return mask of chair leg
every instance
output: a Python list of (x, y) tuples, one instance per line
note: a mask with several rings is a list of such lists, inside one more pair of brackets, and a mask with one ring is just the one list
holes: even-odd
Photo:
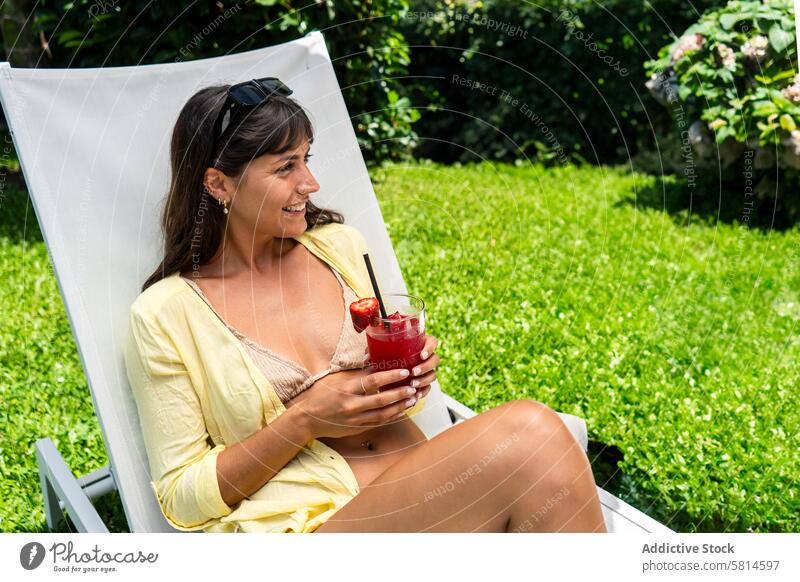
[(48, 527), (51, 531), (64, 523), (64, 510), (68, 511), (71, 520), (79, 532), (108, 533), (108, 529), (89, 499), (113, 488), (113, 477), (107, 468), (96, 471), (80, 480), (76, 479), (50, 438), (36, 440), (35, 446), (40, 478), (40, 484), (44, 500), (46, 518)]
[(50, 483), (46, 471), (42, 471), (41, 466), (41, 460), (39, 455), (39, 451), (37, 448), (37, 462), (40, 468), (39, 470), (40, 486), (44, 501), (44, 507), (47, 526), (49, 531), (54, 531), (61, 528), (66, 522), (58, 497), (55, 490)]

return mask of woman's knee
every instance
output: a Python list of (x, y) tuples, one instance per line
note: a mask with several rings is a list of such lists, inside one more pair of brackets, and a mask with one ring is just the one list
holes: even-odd
[(563, 445), (565, 440), (570, 441), (572, 437), (571, 433), (559, 416), (553, 409), (542, 403), (531, 399), (519, 399), (504, 403), (500, 407), (504, 425), (514, 434), (521, 435), (529, 435), (533, 433), (537, 441), (556, 441), (559, 445)]
[(512, 447), (519, 455), (512, 455), (517, 465), (524, 465), (536, 474), (538, 481), (544, 479), (546, 486), (559, 486), (575, 480), (576, 476), (591, 471), (588, 459), (570, 431), (555, 411), (541, 402), (528, 399), (521, 399), (508, 402), (503, 405), (507, 410), (504, 423), (513, 439), (518, 440), (519, 446)]

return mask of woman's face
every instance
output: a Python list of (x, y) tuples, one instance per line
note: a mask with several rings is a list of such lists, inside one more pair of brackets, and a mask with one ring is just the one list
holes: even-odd
[[(233, 189), (232, 199), (229, 203), (228, 228), (242, 228), (253, 236), (268, 236), (280, 238), (288, 238), (301, 235), (307, 228), (305, 217), (305, 204), (311, 193), (319, 191), (319, 184), (307, 166), (311, 141), (305, 140), (286, 152), (278, 155), (266, 154), (255, 159), (247, 165), (238, 183)], [(290, 211), (287, 207), (296, 207), (299, 211)]]

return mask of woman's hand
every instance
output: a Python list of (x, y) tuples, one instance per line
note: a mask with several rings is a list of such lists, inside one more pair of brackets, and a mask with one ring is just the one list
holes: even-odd
[[(426, 396), (430, 391), (431, 385), (436, 379), (436, 369), (440, 362), (440, 356), (434, 352), (439, 343), (437, 338), (430, 335), (426, 335), (426, 342), (421, 355), (423, 362), (416, 367), (412, 372), (410, 385), (417, 388), (416, 398), (419, 400)], [(414, 381), (419, 383), (417, 386)]]
[(376, 427), (406, 416), (406, 409), (415, 404), (416, 400), (410, 401), (417, 390), (407, 385), (379, 392), (381, 386), (409, 379), (406, 370), (390, 370), (369, 374), (367, 370), (356, 370), (349, 374), (338, 373), (325, 376), (291, 401), (291, 406), (296, 406), (302, 413), (312, 438), (327, 437), (338, 438), (359, 434)]
[[(431, 335), (425, 335), (426, 340), (421, 355), (423, 362), (416, 367), (409, 379), (409, 384), (413, 387), (417, 387), (416, 396), (417, 400), (424, 398), (430, 391), (431, 385), (436, 378), (435, 368), (440, 364), (440, 356), (434, 353), (439, 343), (437, 338)], [(368, 367), (370, 363), (367, 348), (364, 358), (364, 366)]]

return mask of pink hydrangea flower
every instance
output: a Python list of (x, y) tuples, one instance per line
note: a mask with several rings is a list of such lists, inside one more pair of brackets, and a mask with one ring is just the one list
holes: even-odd
[(673, 63), (682, 58), (689, 52), (698, 50), (702, 47), (705, 40), (704, 35), (697, 33), (689, 34), (682, 36), (673, 49), (671, 55), (671, 61)]
[(785, 97), (791, 101), (796, 102), (800, 102), (800, 74), (795, 76), (793, 83), (785, 88), (782, 92)]
[(741, 51), (748, 60), (760, 63), (766, 58), (769, 42), (766, 37), (759, 35), (747, 40), (742, 47)]
[(719, 43), (716, 48), (719, 60), (722, 65), (727, 68), (731, 68), (731, 69), (735, 67), (735, 54), (733, 50), (729, 47), (723, 43)]

